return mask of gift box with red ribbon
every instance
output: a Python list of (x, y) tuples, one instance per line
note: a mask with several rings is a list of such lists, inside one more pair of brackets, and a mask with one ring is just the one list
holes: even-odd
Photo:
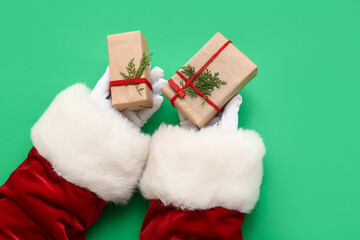
[(135, 31), (133, 32), (129, 32), (111, 35), (107, 35), (108, 43), (109, 66), (110, 72), (110, 81), (112, 106), (120, 111), (137, 110), (146, 108), (150, 108), (153, 106), (152, 95), (152, 89), (149, 66), (150, 60), (150, 56), (148, 53), (148, 44), (146, 39), (140, 31)]
[(220, 112), (227, 102), (239, 92), (257, 73), (257, 66), (234, 45), (231, 41), (227, 39), (220, 33), (216, 33), (182, 68), (178, 70), (170, 80), (162, 87), (162, 91), (166, 98), (170, 100), (173, 106), (175, 107), (192, 122), (200, 128), (205, 126), (216, 114)]

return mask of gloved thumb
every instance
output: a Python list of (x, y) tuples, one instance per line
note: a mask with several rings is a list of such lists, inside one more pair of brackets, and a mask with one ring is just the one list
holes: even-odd
[(240, 94), (238, 94), (232, 98), (226, 105), (223, 111), (220, 122), (220, 126), (222, 129), (233, 130), (237, 130), (238, 126), (238, 112), (242, 103), (242, 98)]
[(91, 97), (95, 100), (101, 100), (106, 99), (109, 95), (110, 91), (110, 87), (109, 85), (110, 79), (109, 66), (108, 66), (105, 72), (99, 81), (98, 81), (91, 94)]
[(153, 107), (151, 108), (145, 109), (138, 111), (138, 116), (140, 120), (144, 123), (159, 109), (164, 99), (163, 98), (163, 97), (158, 95), (153, 98)]

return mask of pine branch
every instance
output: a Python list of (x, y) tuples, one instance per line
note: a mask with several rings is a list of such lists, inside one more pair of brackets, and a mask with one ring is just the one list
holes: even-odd
[(135, 74), (135, 78), (137, 78), (141, 77), (143, 73), (147, 66), (150, 66), (151, 56), (154, 54), (152, 53), (148, 55), (147, 56), (144, 52), (143, 55), (143, 56), (141, 60), (140, 61), (140, 65)]
[[(125, 79), (140, 78), (143, 74), (144, 70), (145, 72), (146, 67), (150, 66), (151, 56), (154, 54), (152, 53), (147, 55), (144, 53), (143, 52), (143, 57), (141, 58), (139, 67), (136, 71), (136, 67), (134, 63), (134, 58), (129, 61), (127, 68), (126, 66), (127, 74), (120, 72), (120, 75)], [(140, 96), (142, 96), (141, 91), (145, 89), (143, 88), (139, 88), (139, 84), (134, 84)]]
[(139, 84), (135, 84), (135, 86), (137, 90), (141, 97), (142, 95), (141, 91), (145, 89), (143, 88), (139, 88)]
[[(219, 78), (219, 72), (214, 73), (214, 75), (212, 74), (210, 70), (206, 69), (200, 73), (195, 80), (192, 81), (192, 84), (201, 91), (204, 95), (203, 103), (201, 104), (204, 104), (205, 100), (205, 98), (211, 96), (212, 91), (216, 88), (220, 88), (222, 84), (223, 85), (226, 85), (227, 83)], [(189, 65), (185, 66), (181, 68), (181, 73), (185, 75), (189, 79), (194, 75), (196, 74), (196, 71), (194, 67)], [(194, 89), (190, 86), (189, 86), (183, 90), (188, 95), (193, 97), (198, 96), (198, 95)], [(183, 80), (179, 83), (183, 86), (186, 84)]]

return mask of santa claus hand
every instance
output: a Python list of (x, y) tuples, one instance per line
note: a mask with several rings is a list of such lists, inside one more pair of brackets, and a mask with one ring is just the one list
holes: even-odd
[(145, 198), (150, 200), (149, 209), (142, 226), (140, 239), (150, 239), (154, 236), (158, 239), (192, 239), (194, 235), (199, 239), (242, 239), (241, 226), (243, 222), (245, 213), (250, 213), (258, 201), (263, 172), (262, 160), (265, 153), (265, 147), (259, 134), (252, 130), (238, 128), (238, 113), (242, 100), (241, 95), (235, 95), (225, 106), (220, 114), (210, 121), (208, 125), (200, 130), (185, 128), (187, 127), (196, 127), (180, 114), (182, 127), (162, 124), (152, 137), (150, 150), (144, 171), (139, 184), (142, 193)]
[(109, 84), (110, 78), (109, 69), (109, 65), (106, 69), (105, 73), (103, 75), (97, 83), (92, 92), (90, 96), (97, 104), (100, 107), (106, 109), (110, 109), (112, 106), (110, 98), (110, 88)]
[[(154, 107), (140, 110), (128, 111), (120, 113), (131, 121), (139, 127), (142, 127), (146, 122), (153, 114), (155, 112), (159, 109), (163, 101), (163, 97), (160, 96), (161, 92), (161, 88), (165, 82), (167, 81), (163, 79), (164, 71), (158, 67), (154, 67), (151, 71), (151, 81), (153, 88), (153, 106)], [(101, 78), (97, 83), (91, 95), (91, 97), (100, 107), (105, 108), (111, 108), (112, 106), (110, 98), (110, 92), (109, 81), (110, 83), (109, 66)]]
[[(240, 94), (238, 94), (232, 98), (225, 106), (222, 112), (218, 113), (205, 127), (209, 127), (211, 126), (229, 130), (236, 130), (238, 127), (238, 112), (242, 103), (242, 98)], [(198, 128), (190, 121), (179, 111), (178, 112), (180, 120), (180, 125), (185, 128)]]

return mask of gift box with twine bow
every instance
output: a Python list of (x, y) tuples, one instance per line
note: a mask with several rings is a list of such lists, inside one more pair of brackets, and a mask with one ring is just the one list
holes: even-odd
[(227, 39), (220, 33), (216, 33), (182, 68), (178, 70), (170, 80), (162, 87), (162, 91), (165, 97), (171, 101), (172, 105), (178, 109), (181, 113), (193, 123), (200, 128), (205, 126), (225, 105), (234, 96), (252, 79), (257, 75), (257, 66), (235, 46), (232, 42)]
[(146, 39), (140, 31), (136, 31), (132, 32), (129, 32), (111, 35), (107, 35), (108, 43), (109, 66), (110, 72), (110, 81), (112, 106), (120, 111), (138, 110), (146, 108), (150, 108), (153, 106), (152, 95), (152, 88), (150, 76), (150, 68), (151, 55), (148, 54), (148, 44)]

